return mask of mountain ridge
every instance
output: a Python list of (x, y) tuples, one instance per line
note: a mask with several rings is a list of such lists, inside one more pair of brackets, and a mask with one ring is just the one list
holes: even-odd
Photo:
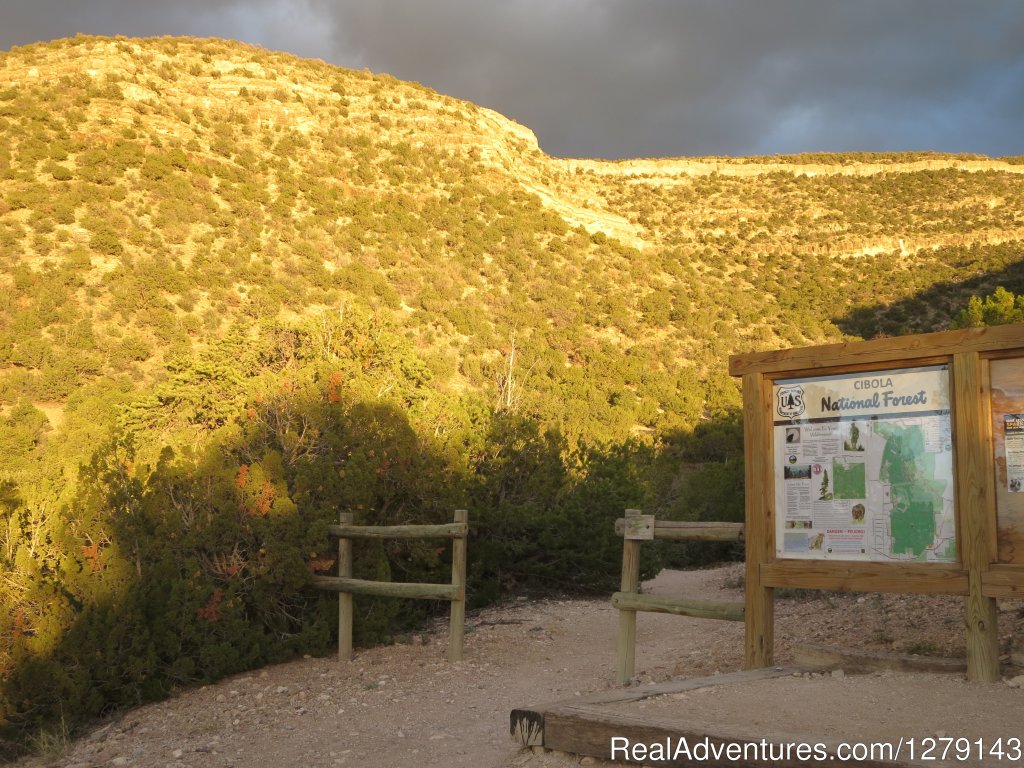
[[(807, 332), (781, 332), (773, 317), (783, 284), (802, 279), (783, 263), (827, 264), (844, 275), (896, 273), (926, 283), (938, 257), (947, 276), (963, 248), (1013, 249), (1024, 237), (1020, 175), (1024, 164), (960, 155), (871, 153), (758, 158), (680, 158), (607, 161), (548, 157), (531, 130), (495, 112), (396, 79), (215, 39), (79, 37), (18, 48), (0, 56), (0, 117), (8, 128), (0, 157), (5, 263), (36, 271), (70, 262), (86, 268), (75, 296), (94, 325), (118, 293), (139, 285), (124, 268), (136, 257), (185, 272), (151, 309), (168, 322), (168, 311), (196, 345), (198, 327), (250, 306), (252, 290), (270, 294), (282, 317), (301, 317), (364, 284), (386, 298), (397, 321), (459, 311), (432, 298), (464, 303), (492, 328), (473, 354), (485, 368), (500, 358), (510, 332), (549, 334), (554, 314), (590, 329), (587, 336), (610, 349), (629, 350), (637, 333), (660, 340), (701, 374), (717, 369), (739, 341), (780, 345), (840, 339), (832, 319), (804, 317)], [(445, 344), (422, 328), (411, 330), (419, 345), (432, 335), (434, 352), (461, 361), (473, 336), (451, 327), (451, 316), (440, 321)], [(289, 300), (269, 281), (286, 264), (321, 297)], [(227, 279), (192, 268), (198, 254), (212, 273), (249, 260), (254, 277), (210, 292), (204, 284)], [(727, 342), (707, 345), (706, 322), (684, 327), (704, 307), (717, 316)], [(460, 362), (451, 386), (490, 387)], [(572, 275), (568, 292), (545, 285), (554, 267)], [(528, 323), (514, 317), (509, 300), (541, 310)], [(619, 281), (623, 305), (599, 295)], [(21, 378), (40, 367), (14, 354)], [(857, 287), (855, 301), (872, 301), (878, 292)], [(41, 325), (39, 343), (53, 347), (53, 333)], [(444, 258), (450, 277), (427, 275)], [(4, 285), (15, 286), (15, 268), (0, 273)], [(451, 213), (480, 199), (484, 209)], [(515, 241), (521, 252), (494, 258)], [(543, 209), (561, 219), (540, 224)], [(924, 316), (911, 327), (934, 328)]]
[[(832, 163), (805, 161), (803, 155), (743, 158), (711, 157), (675, 158), (636, 158), (613, 160), (550, 157), (542, 152), (533, 130), (493, 110), (473, 105), (475, 134), (453, 137), (453, 141), (479, 143), (481, 161), (509, 172), (513, 166), (527, 176), (519, 184), (564, 217), (570, 226), (582, 225), (589, 231), (624, 238), (630, 245), (642, 247), (645, 242), (636, 229), (620, 215), (599, 206), (589, 208), (576, 200), (563, 198), (539, 179), (545, 170), (569, 174), (590, 172), (605, 177), (627, 177), (643, 185), (666, 186), (687, 183), (690, 177), (716, 175), (745, 178), (763, 176), (781, 172), (810, 177), (822, 175), (865, 176), (878, 174), (944, 170), (1024, 174), (1024, 165), (973, 155), (949, 155), (938, 153), (836, 153)], [(92, 78), (107, 77), (113, 72), (132, 75), (141, 70), (132, 57), (142, 54), (146, 39), (115, 38), (111, 39), (80, 36), (71, 40), (76, 47), (89, 46), (61, 66), (49, 66), (53, 75), (83, 73)], [(306, 98), (343, 98), (325, 89), (277, 75), (272, 80), (263, 64), (254, 64), (238, 54), (212, 61), (208, 83), (220, 100), (233, 99), (262, 80), (262, 87), (286, 87)], [(14, 88), (40, 76), (37, 63), (20, 66), (5, 66), (4, 76)], [(133, 82), (123, 87), (124, 99), (142, 104), (158, 98), (158, 92)], [(237, 43), (237, 51), (265, 54), (272, 63), (295, 65), (308, 60)], [(288, 126), (307, 134), (317, 123), (310, 117), (293, 114), (286, 108), (276, 115)], [(190, 38), (149, 38), (153, 41), (174, 41), (174, 45), (203, 44)], [(526, 156), (546, 166), (538, 173), (530, 173), (530, 167), (519, 162)], [(157, 56), (154, 65), (169, 65), (171, 56)], [(449, 102), (453, 99), (423, 88), (423, 92)], [(214, 103), (208, 95), (198, 100), (207, 109)], [(317, 61), (316, 67), (345, 71)], [(211, 39), (206, 44), (222, 45), (222, 41)], [(274, 127), (274, 118), (269, 118), (267, 126)], [(66, 43), (56, 40), (51, 46)]]

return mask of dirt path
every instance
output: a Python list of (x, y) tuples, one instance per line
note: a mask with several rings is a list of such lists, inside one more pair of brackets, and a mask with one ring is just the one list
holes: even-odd
[[(507, 735), (511, 708), (566, 699), (614, 686), (616, 613), (606, 600), (521, 601), (470, 615), (463, 662), (452, 666), (445, 662), (446, 621), (407, 644), (360, 650), (353, 661), (340, 663), (332, 658), (306, 659), (257, 671), (184, 693), (168, 701), (132, 710), (71, 745), (62, 755), (21, 762), (21, 768), (109, 766), (244, 766), (248, 768), (355, 766), (374, 768), (431, 765), (471, 768), (569, 765), (562, 757), (522, 753)], [(826, 638), (887, 650), (907, 650), (908, 646), (954, 655), (962, 644), (962, 610), (957, 599), (931, 598), (920, 606), (909, 597), (815, 595), (798, 600), (781, 600), (777, 611), (778, 661), (785, 662), (793, 636), (816, 642)], [(742, 624), (644, 613), (638, 623), (637, 677), (646, 682), (739, 669), (742, 661)], [(664, 573), (645, 589), (657, 593), (741, 599), (736, 565), (724, 569)], [(1023, 611), (1018, 604), (1003, 606), (1000, 631), (1020, 634)]]

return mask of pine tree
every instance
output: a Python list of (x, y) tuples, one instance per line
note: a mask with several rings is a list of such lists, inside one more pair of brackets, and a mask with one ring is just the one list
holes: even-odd
[(829, 476), (826, 468), (823, 473), (823, 479), (821, 484), (819, 500), (831, 500), (832, 495), (829, 491)]

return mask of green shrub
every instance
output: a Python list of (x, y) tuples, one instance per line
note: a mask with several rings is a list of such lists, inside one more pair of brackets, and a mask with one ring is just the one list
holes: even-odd
[(68, 167), (57, 163), (48, 163), (44, 169), (48, 173), (57, 181), (70, 181), (73, 177), (73, 173)]
[(977, 296), (971, 297), (966, 308), (957, 313), (951, 324), (951, 328), (962, 328), (988, 326), (1015, 323), (1024, 323), (1024, 294), (1017, 296), (999, 285), (994, 292), (983, 299)]
[(122, 254), (124, 249), (117, 234), (114, 231), (104, 230), (93, 234), (90, 240), (90, 247), (97, 252), (104, 255), (113, 256), (118, 256)]

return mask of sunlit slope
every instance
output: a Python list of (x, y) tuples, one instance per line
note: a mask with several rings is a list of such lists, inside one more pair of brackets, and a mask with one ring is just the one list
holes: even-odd
[[(474, 393), (498, 406), (512, 406), (575, 434), (615, 439), (697, 421), (735, 401), (736, 389), (725, 375), (725, 358), (734, 351), (940, 327), (970, 292), (1012, 279), (1024, 230), (1024, 166), (1006, 160), (940, 155), (828, 155), (741, 159), (708, 158), (612, 162), (548, 158), (531, 131), (493, 112), (411, 83), (224, 41), (165, 38), (142, 40), (81, 38), (14, 49), (0, 58), (0, 394), (8, 405), (24, 397), (55, 412), (84, 383), (127, 374), (132, 387), (167, 378), (169, 362), (198, 352), (239, 324), (290, 323), (359, 305), (412, 341), (439, 390)], [(507, 390), (510, 360), (521, 390), (512, 400)]]

